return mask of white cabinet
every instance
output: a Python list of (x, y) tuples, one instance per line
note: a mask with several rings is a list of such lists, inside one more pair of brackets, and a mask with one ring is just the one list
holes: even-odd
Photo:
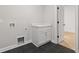
[(50, 41), (51, 41), (52, 37), (52, 30), (51, 32), (52, 28), (51, 27), (53, 26), (50, 25), (32, 25), (32, 43), (36, 46), (38, 47)]

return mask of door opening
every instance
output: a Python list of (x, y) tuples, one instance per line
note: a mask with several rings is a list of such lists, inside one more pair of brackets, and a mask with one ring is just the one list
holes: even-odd
[(76, 40), (75, 35), (76, 31), (75, 33), (75, 6), (57, 6), (60, 8), (57, 8), (57, 21), (60, 21), (58, 22), (57, 23), (57, 30), (58, 28), (57, 33), (59, 37), (58, 40), (58, 44), (59, 44), (65, 47), (75, 50), (75, 45), (76, 47), (75, 42)]

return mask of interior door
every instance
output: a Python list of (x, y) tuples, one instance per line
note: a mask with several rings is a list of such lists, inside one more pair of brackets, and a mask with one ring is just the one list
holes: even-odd
[(4, 18), (0, 19), (0, 49), (3, 48), (10, 46), (15, 44), (16, 42), (15, 29), (15, 24), (13, 23), (14, 22), (8, 19), (2, 19)]
[(57, 39), (58, 43), (62, 42), (63, 41), (64, 33), (64, 7), (62, 6), (57, 6)]

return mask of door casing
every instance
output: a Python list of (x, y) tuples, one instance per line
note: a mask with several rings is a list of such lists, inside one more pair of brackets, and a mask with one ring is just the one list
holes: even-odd
[[(79, 24), (78, 24), (78, 20), (79, 20), (78, 14), (79, 15), (79, 6), (78, 5), (75, 6), (75, 32), (77, 33), (75, 35), (77, 35), (75, 36), (75, 52), (77, 52), (78, 53), (79, 52), (79, 37), (78, 36), (79, 34), (78, 33), (79, 33), (79, 30), (78, 30), (79, 29), (79, 26), (78, 26)], [(60, 43), (59, 40), (60, 40), (60, 38), (59, 39), (57, 39), (57, 43), (59, 44)], [(59, 27), (57, 28), (58, 31), (60, 30), (58, 29)], [(63, 33), (62, 33), (62, 36), (63, 36)], [(57, 6), (58, 8), (59, 6)], [(63, 37), (62, 37), (63, 40)], [(63, 5), (64, 6), (64, 5)], [(58, 12), (57, 12), (58, 13)], [(58, 17), (58, 16), (57, 16)], [(64, 24), (63, 24), (64, 25)], [(63, 27), (64, 27), (64, 26)], [(64, 28), (63, 29), (64, 29)], [(62, 31), (62, 30), (61, 30)], [(64, 31), (63, 32), (64, 32)], [(59, 32), (60, 33), (60, 32)]]

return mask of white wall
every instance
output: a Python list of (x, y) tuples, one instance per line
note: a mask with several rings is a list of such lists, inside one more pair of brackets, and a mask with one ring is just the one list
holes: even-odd
[[(37, 5), (39, 6), (30, 6), (32, 5), (28, 6), (29, 5), (25, 6), (19, 6), (21, 5), (17, 6), (15, 6), (17, 5), (13, 6), (8, 5), (10, 6), (7, 5), (3, 5), (5, 6), (0, 6), (0, 19), (4, 20), (8, 22), (6, 25), (7, 26), (8, 26), (10, 22), (14, 22), (16, 26), (15, 26), (14, 30), (15, 30), (14, 34), (15, 33), (14, 35), (16, 35), (16, 37), (22, 36), (26, 36), (24, 37), (28, 39), (27, 40), (25, 39), (27, 41), (31, 39), (30, 25), (33, 23), (41, 23), (42, 18), (41, 14), (42, 16), (42, 10), (41, 6)], [(2, 45), (2, 47), (6, 47), (10, 45), (14, 45), (13, 44), (12, 42), (17, 41), (13, 36), (14, 39), (11, 38), (11, 36), (12, 36), (12, 31), (11, 34), (10, 32), (11, 35), (9, 35), (8, 36), (9, 33), (7, 32), (7, 28), (6, 29), (4, 25), (5, 25), (4, 23), (3, 26), (2, 24), (0, 28), (2, 27), (3, 30), (0, 29), (0, 31), (1, 35), (0, 35), (0, 43), (1, 43), (3, 44), (0, 44), (0, 48)], [(9, 39), (7, 38), (1, 38), (4, 37), (10, 37)], [(6, 33), (7, 35), (6, 35), (4, 35), (5, 34), (4, 30), (5, 32), (6, 30)], [(27, 30), (24, 29), (27, 28)], [(3, 35), (3, 37), (2, 35), (1, 37), (2, 33)]]
[[(19, 5), (19, 6), (14, 5), (16, 6), (9, 6), (11, 5), (7, 6), (9, 5), (3, 5), (5, 6), (0, 6), (0, 19), (2, 19), (3, 21), (3, 19), (9, 23), (5, 24), (8, 26), (10, 22), (14, 22), (16, 26), (15, 27), (14, 29), (15, 31), (13, 35), (14, 35), (17, 36), (15, 37), (14, 38), (10, 40), (11, 37), (12, 35), (8, 35), (8, 37), (10, 37), (9, 39), (1, 38), (4, 37), (5, 37), (5, 35), (4, 36), (0, 36), (0, 42), (2, 42), (2, 44), (0, 44), (0, 46), (5, 47), (9, 46), (10, 45), (17, 44), (15, 42), (17, 41), (16, 38), (17, 37), (24, 36), (25, 37), (25, 41), (27, 41), (31, 39), (32, 39), (31, 32), (31, 27), (30, 27), (32, 23), (39, 23), (44, 24), (45, 23), (52, 24), (53, 28), (52, 26), (52, 34), (53, 32), (52, 36), (53, 40), (52, 38), (52, 42), (57, 42), (56, 38), (57, 40), (56, 36), (57, 34), (56, 30), (57, 32), (56, 21), (56, 17), (57, 19), (56, 14), (56, 10), (57, 12), (56, 7), (57, 6), (44, 6), (40, 5), (42, 6), (39, 5), (35, 6), (37, 5), (33, 6), (30, 5), (29, 7), (28, 5), (26, 6), (22, 5), (24, 6)], [(6, 31), (6, 35), (6, 38), (8, 33), (7, 31), (3, 23), (2, 27), (5, 28), (4, 30), (5, 31), (1, 30), (0, 29), (0, 34), (2, 31), (4, 31), (2, 32)], [(7, 43), (11, 43), (7, 45), (6, 46)], [(27, 28), (27, 30), (24, 29)], [(4, 35), (5, 33), (3, 33)], [(10, 34), (12, 34), (11, 32)]]
[[(44, 17), (43, 18), (44, 20), (43, 20), (43, 23), (51, 24), (52, 25), (52, 41), (53, 43), (57, 43), (57, 6), (54, 5), (48, 5), (48, 6), (45, 6), (45, 9), (43, 10), (44, 12), (43, 12), (44, 13)], [(44, 6), (43, 7), (44, 7)]]
[[(0, 21), (0, 48), (8, 47), (8, 46), (16, 44), (16, 42), (15, 29), (14, 28), (9, 26), (9, 21), (6, 19), (0, 19), (1, 23)], [(1, 14), (1, 13), (0, 12), (0, 14)]]
[(64, 21), (65, 25), (64, 30), (66, 32), (75, 32), (75, 6), (64, 6)]

